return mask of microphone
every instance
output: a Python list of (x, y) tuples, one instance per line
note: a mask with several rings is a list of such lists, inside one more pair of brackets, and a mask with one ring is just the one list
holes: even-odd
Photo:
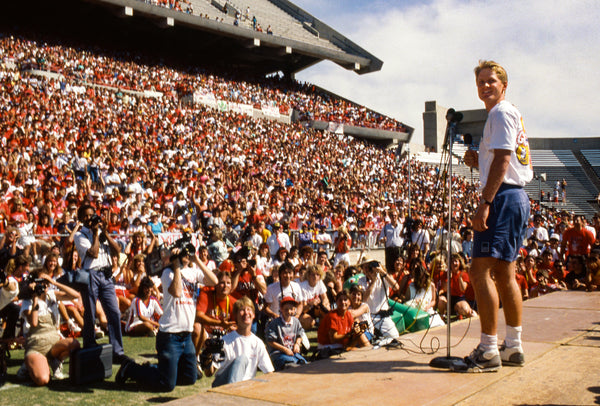
[(456, 112), (454, 108), (449, 108), (446, 114), (446, 120), (450, 123), (459, 123), (463, 118), (463, 114), (460, 112)]

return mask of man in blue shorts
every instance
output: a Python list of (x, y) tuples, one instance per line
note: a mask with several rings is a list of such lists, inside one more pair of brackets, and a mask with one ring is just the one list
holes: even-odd
[[(524, 365), (524, 357), (521, 343), (522, 321), (522, 297), (515, 278), (516, 261), (520, 246), (525, 236), (530, 209), (528, 197), (522, 187), (533, 178), (528, 141), (521, 115), (515, 107), (504, 99), (508, 81), (505, 69), (494, 61), (481, 61), (475, 69), (476, 82), (479, 98), (484, 102), (488, 115), (480, 145), (479, 154), (474, 151), (466, 151), (464, 161), (468, 166), (480, 169), (481, 197), (477, 210), (472, 219), (474, 232), (473, 257), (470, 277), (475, 293), (480, 318), (481, 330), (480, 345), (461, 363), (454, 364), (452, 369), (458, 372), (490, 372), (499, 370), (502, 365)], [(497, 330), (499, 299), (502, 303), (506, 322), (506, 336), (503, 344), (498, 347)]]

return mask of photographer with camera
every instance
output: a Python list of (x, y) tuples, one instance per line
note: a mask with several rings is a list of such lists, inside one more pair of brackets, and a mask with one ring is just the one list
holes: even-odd
[(189, 254), (188, 250), (184, 244), (183, 251), (179, 246), (169, 250), (164, 247), (161, 251), (161, 257), (166, 266), (162, 271), (161, 282), (163, 289), (163, 313), (159, 321), (159, 328), (156, 337), (156, 347), (158, 358), (158, 365), (141, 365), (130, 359), (124, 361), (115, 378), (117, 384), (124, 385), (128, 379), (134, 380), (139, 384), (156, 391), (171, 392), (177, 384), (184, 385), (193, 385), (197, 379), (196, 353), (192, 337), (196, 313), (197, 285), (204, 284), (205, 276), (201, 268), (189, 267), (181, 268), (181, 258)]
[(199, 354), (207, 338), (212, 338), (215, 331), (226, 332), (230, 332), (236, 328), (233, 316), (233, 306), (236, 300), (231, 294), (232, 284), (232, 275), (228, 272), (220, 271), (217, 275), (218, 282), (213, 290), (204, 289), (200, 292), (196, 309), (196, 321), (194, 326), (195, 332), (195, 338), (194, 342), (196, 349), (196, 354)]
[(348, 290), (343, 289), (336, 296), (336, 308), (325, 315), (319, 326), (317, 340), (318, 338), (318, 349), (322, 356), (327, 357), (333, 350), (338, 352), (351, 350), (357, 347), (370, 347), (369, 341), (363, 332), (369, 327), (365, 324), (356, 323), (350, 311), (351, 299)]
[(238, 328), (223, 337), (223, 361), (206, 362), (203, 369), (206, 376), (216, 375), (212, 385), (214, 387), (252, 379), (255, 375), (258, 367), (264, 373), (272, 373), (274, 369), (264, 344), (251, 330), (255, 314), (255, 307), (252, 300), (245, 296), (236, 301), (233, 307), (233, 313)]
[(112, 275), (111, 255), (119, 254), (122, 248), (111, 236), (107, 231), (106, 224), (96, 213), (91, 205), (85, 204), (80, 206), (77, 213), (79, 222), (84, 226), (74, 235), (75, 247), (81, 260), (81, 272), (89, 274), (89, 280), (85, 284), (83, 280), (78, 284), (84, 307), (84, 325), (82, 331), (83, 343), (84, 347), (93, 347), (97, 345), (95, 329), (96, 309), (96, 302), (99, 300), (106, 315), (110, 342), (113, 350), (113, 362), (120, 363), (127, 358), (124, 354), (120, 319), (121, 315)]
[[(55, 281), (48, 274), (31, 273), (23, 285), (21, 315), (24, 321), (24, 333), (26, 337), (25, 348), (25, 365), (29, 374), (35, 385), (40, 386), (48, 384), (50, 380), (50, 368), (55, 379), (63, 379), (62, 364), (72, 351), (79, 348), (79, 342), (73, 338), (63, 338), (59, 331), (60, 317), (58, 306), (58, 300), (69, 300), (80, 296), (75, 290)], [(51, 291), (47, 288), (52, 284), (57, 288)]]
[(366, 257), (364, 257), (360, 265), (364, 275), (358, 280), (358, 284), (364, 288), (364, 297), (370, 309), (375, 330), (379, 332), (383, 338), (399, 339), (399, 333), (395, 324), (390, 317), (392, 313), (389, 304), (388, 293), (390, 289), (397, 290), (399, 287), (395, 279), (385, 271), (379, 262)]

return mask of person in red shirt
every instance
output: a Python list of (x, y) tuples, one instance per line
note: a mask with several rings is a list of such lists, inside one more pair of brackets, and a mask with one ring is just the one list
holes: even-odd
[[(451, 309), (460, 317), (472, 317), (478, 315), (469, 304), (467, 300), (467, 291), (470, 290), (470, 281), (468, 273), (465, 270), (465, 265), (462, 256), (458, 254), (453, 254), (451, 258), (451, 269), (450, 292)], [(441, 315), (446, 314), (447, 304), (447, 296), (446, 292), (447, 286), (447, 274), (443, 274), (438, 303), (438, 310)]]
[(193, 338), (196, 349), (196, 355), (200, 354), (201, 350), (208, 335), (211, 335), (216, 328), (226, 333), (236, 329), (235, 321), (233, 317), (233, 306), (236, 300), (231, 294), (232, 282), (232, 278), (229, 272), (220, 271), (217, 275), (218, 283), (214, 288), (206, 288), (201, 291), (198, 300), (196, 311), (196, 320), (194, 326), (194, 331)]
[(564, 255), (565, 260), (568, 256), (577, 255), (583, 255), (585, 256), (589, 254), (591, 245), (596, 241), (591, 231), (583, 227), (583, 220), (581, 215), (574, 216), (573, 227), (569, 228), (563, 233), (563, 237), (561, 245), (561, 251)]
[(368, 347), (370, 345), (363, 331), (359, 325), (355, 325), (353, 317), (349, 311), (350, 303), (350, 298), (348, 290), (343, 290), (336, 295), (336, 309), (326, 314), (319, 326), (318, 333), (318, 342), (319, 348), (331, 348), (336, 349), (351, 350), (357, 347)]

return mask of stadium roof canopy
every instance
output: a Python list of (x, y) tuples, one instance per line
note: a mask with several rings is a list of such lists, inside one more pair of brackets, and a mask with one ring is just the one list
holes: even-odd
[[(136, 0), (65, 0), (60, 2), (31, 0), (24, 2), (8, 2), (2, 5), (4, 17), (0, 17), (1, 23), (12, 25), (26, 25), (38, 32), (45, 28), (81, 39), (89, 36), (97, 45), (132, 50), (144, 49), (190, 63), (224, 65), (230, 70), (242, 71), (251, 75), (264, 75), (280, 71), (286, 74), (293, 74), (324, 60), (330, 60), (345, 68), (361, 74), (380, 70), (383, 62), (338, 32), (287, 0), (227, 0), (227, 13), (223, 11), (226, 0), (191, 0), (193, 15)], [(251, 17), (255, 15), (264, 32), (253, 30)], [(238, 26), (234, 25), (236, 11), (242, 15)], [(251, 11), (249, 20), (245, 18), (246, 9), (249, 5)], [(266, 34), (266, 28), (272, 26), (273, 35)], [(107, 44), (98, 44), (101, 38)]]

